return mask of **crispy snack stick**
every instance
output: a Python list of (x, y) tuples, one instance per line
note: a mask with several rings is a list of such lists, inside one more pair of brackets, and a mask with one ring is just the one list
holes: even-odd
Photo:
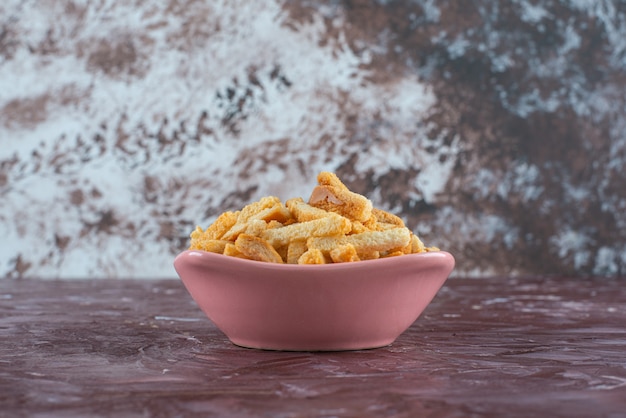
[(247, 260), (247, 257), (239, 251), (236, 247), (234, 242), (228, 242), (225, 247), (224, 250), (223, 255), (241, 258), (246, 258)]
[(368, 251), (388, 251), (402, 248), (409, 244), (411, 237), (410, 231), (406, 228), (395, 228), (382, 231), (372, 231), (348, 236), (347, 239), (357, 250)]
[(408, 252), (405, 249), (405, 253), (413, 253), (432, 252), (440, 251), (440, 249), (439, 248), (434, 246), (426, 247), (420, 239), (416, 235), (412, 234), (410, 246), (410, 251)]
[(236, 221), (229, 230), (224, 233), (221, 238), (226, 240), (235, 241), (239, 234), (244, 233), (247, 227), (247, 222), (252, 219), (262, 219), (261, 216), (270, 216), (271, 211), (264, 212), (265, 210), (274, 208), (277, 206), (282, 206), (280, 199), (274, 196), (262, 197), (259, 201), (257, 201), (245, 206), (241, 211), (236, 212)]
[(201, 227), (197, 226), (195, 230), (191, 234), (192, 246), (195, 240), (210, 240), (221, 239), (224, 233), (230, 229), (237, 222), (237, 214), (231, 211), (222, 213), (204, 232)]
[(411, 244), (410, 242), (411, 248), (411, 253), (420, 253), (425, 251), (425, 246), (421, 240), (420, 241), (419, 237), (413, 234), (411, 237)]
[(306, 244), (309, 249), (318, 249), (325, 253), (329, 253), (336, 247), (348, 244), (347, 236), (343, 235), (336, 235), (334, 236), (328, 236), (310, 237), (306, 240)]
[(293, 216), (298, 222), (305, 222), (318, 219), (325, 218), (329, 216), (329, 212), (325, 210), (312, 206), (307, 203), (301, 198), (293, 198), (286, 201), (286, 206)]
[(385, 253), (382, 254), (381, 258), (393, 257), (398, 256), (404, 255), (406, 254), (402, 251), (400, 250), (396, 250), (394, 251), (393, 251)]
[(276, 247), (276, 251), (280, 256), (283, 261), (283, 263), (287, 263), (288, 253), (288, 245), (284, 245), (286, 246), (281, 246), (277, 248)]
[(278, 197), (274, 196), (263, 197), (256, 202), (246, 205), (240, 212), (238, 218), (238, 222), (245, 222), (249, 219), (266, 209), (271, 208), (282, 205), (281, 201)]
[(307, 246), (310, 248), (316, 248), (326, 253), (330, 253), (336, 247), (348, 244), (352, 244), (358, 253), (372, 253), (376, 251), (380, 252), (401, 249), (408, 245), (411, 239), (411, 234), (409, 230), (405, 228), (396, 228), (383, 231), (370, 231), (352, 235), (332, 237), (325, 236), (319, 237), (312, 237), (307, 240)]
[(295, 239), (288, 243), (287, 249), (287, 253), (286, 262), (289, 264), (297, 264), (299, 259), (308, 249), (306, 244), (306, 240), (302, 239)]
[(358, 221), (352, 221), (352, 230), (351, 228), (350, 234), (356, 234), (373, 230), (364, 224)]
[(350, 222), (344, 217), (331, 213), (328, 217), (289, 225), (279, 228), (270, 229), (266, 230), (263, 236), (272, 246), (277, 247), (287, 245), (291, 240), (305, 239), (309, 237), (330, 236), (336, 236), (345, 234), (351, 230)]
[(204, 239), (202, 240), (197, 240), (191, 245), (190, 249), (199, 250), (223, 254), (226, 246), (231, 241), (222, 240)]
[(245, 225), (246, 227), (242, 233), (255, 236), (260, 236), (269, 228), (269, 224), (263, 220), (259, 219), (252, 219)]
[(262, 220), (266, 222), (276, 221), (283, 224), (287, 222), (292, 219), (292, 214), (288, 208), (281, 203), (279, 203), (271, 207), (264, 209), (257, 213), (249, 217), (248, 220)]
[(317, 249), (310, 249), (303, 253), (298, 260), (298, 264), (326, 264), (326, 260), (323, 253)]
[(372, 213), (378, 222), (395, 225), (399, 227), (405, 227), (404, 221), (399, 217), (389, 212), (377, 208), (373, 208)]
[(314, 189), (309, 199), (309, 204), (316, 207), (329, 211), (338, 213), (352, 220), (364, 222), (368, 221), (372, 215), (372, 204), (370, 200), (363, 196), (349, 190), (334, 173), (326, 172), (321, 172), (317, 178), (319, 186)]
[(274, 248), (266, 241), (256, 236), (245, 234), (240, 234), (234, 244), (238, 251), (248, 258), (253, 260), (277, 263), (283, 263), (283, 259)]
[(329, 254), (331, 259), (334, 263), (345, 262), (350, 262), (359, 261), (360, 259), (357, 254), (355, 247), (351, 244), (347, 244), (345, 245), (341, 245), (331, 250)]
[(376, 259), (381, 258), (380, 251), (367, 251), (361, 250), (358, 254), (360, 260), (372, 260)]
[(380, 231), (384, 231), (386, 230), (400, 228), (398, 225), (390, 223), (380, 222), (376, 222), (376, 223), (371, 230)]

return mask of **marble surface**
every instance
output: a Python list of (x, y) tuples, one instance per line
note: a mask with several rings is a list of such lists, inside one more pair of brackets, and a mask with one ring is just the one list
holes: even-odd
[(493, 277), (449, 280), (418, 320), (390, 346), (372, 350), (322, 353), (261, 351), (234, 346), (197, 308), (179, 280), (4, 280), (0, 284), (0, 417), (231, 417), (396, 417), (584, 417), (619, 418), (626, 412), (626, 368), (625, 341), (626, 291), (622, 280), (591, 280)]
[(450, 251), (457, 259), (456, 275), (563, 274), (573, 277), (623, 276), (626, 271), (626, 105), (626, 9), (622, 1), (592, 0), (534, 2), (527, 0), (460, 2), (330, 1), (279, 0), (260, 2), (236, 1), (61, 1), (7, 0), (0, 3), (0, 236), (0, 277), (74, 278), (85, 277), (173, 277), (172, 257), (187, 246), (187, 236), (196, 224), (206, 226), (217, 214), (268, 194), (285, 198), (307, 196), (320, 170), (336, 171), (351, 188), (370, 197), (376, 205), (397, 212), (424, 241)]

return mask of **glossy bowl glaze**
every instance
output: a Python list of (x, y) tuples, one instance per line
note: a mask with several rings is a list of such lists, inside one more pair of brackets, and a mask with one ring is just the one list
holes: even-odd
[(200, 251), (184, 251), (175, 258), (174, 266), (191, 296), (206, 315), (235, 344), (244, 347), (277, 350), (306, 351), (326, 351), (368, 349), (389, 345), (417, 319), (445, 282), (454, 267), (454, 259), (451, 254), (443, 251), (408, 255), (367, 261), (321, 265), (291, 265), (259, 262)]

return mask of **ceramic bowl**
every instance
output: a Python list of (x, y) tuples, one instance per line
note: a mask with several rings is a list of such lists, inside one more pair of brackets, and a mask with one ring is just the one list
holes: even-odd
[(253, 261), (201, 251), (184, 251), (176, 257), (173, 265), (193, 299), (210, 320), (236, 345), (251, 348), (297, 351), (332, 351), (376, 348), (389, 345), (413, 323), (428, 305), (442, 286), (453, 269), (455, 261), (452, 255), (443, 251), (416, 254), (366, 261), (320, 265), (289, 265)]

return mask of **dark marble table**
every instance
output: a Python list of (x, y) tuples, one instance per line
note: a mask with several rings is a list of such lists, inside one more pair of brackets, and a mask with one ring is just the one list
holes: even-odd
[(506, 278), (476, 279), (451, 278), (424, 313), (394, 344), (380, 349), (350, 352), (318, 353), (260, 351), (233, 346), (197, 308), (179, 281), (86, 280), (64, 281), (0, 280), (0, 417), (72, 417), (95, 416), (154, 417), (194, 416), (289, 417), (410, 417), (555, 416), (578, 417), (626, 417), (626, 289), (624, 280), (514, 279)]

